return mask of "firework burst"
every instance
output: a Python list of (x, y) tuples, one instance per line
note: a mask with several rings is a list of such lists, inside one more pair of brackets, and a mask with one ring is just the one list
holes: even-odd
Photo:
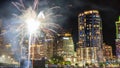
[(23, 2), (24, 1), (20, 0), (20, 2), (12, 2), (12, 3), (21, 13), (21, 15), (18, 15), (14, 14), (17, 19), (18, 17), (19, 21), (20, 22), (21, 22), (19, 26), (17, 26), (16, 30), (18, 33), (17, 37), (21, 36), (19, 44), (22, 45), (23, 42), (26, 36), (28, 37), (28, 67), (26, 68), (29, 68), (30, 64), (29, 66), (30, 56), (30, 48), (32, 44), (35, 44), (35, 41), (39, 41), (39, 39), (38, 39), (43, 33), (47, 35), (51, 36), (57, 33), (56, 31), (57, 29), (61, 29), (60, 26), (54, 23), (52, 23), (53, 18), (57, 16), (62, 16), (60, 15), (53, 15), (55, 14), (51, 12), (52, 9), (61, 8), (59, 7), (58, 6), (43, 10), (42, 10), (39, 12), (37, 12), (39, 2), (37, 1), (39, 0), (34, 0), (33, 4), (34, 5), (27, 8), (25, 7)]

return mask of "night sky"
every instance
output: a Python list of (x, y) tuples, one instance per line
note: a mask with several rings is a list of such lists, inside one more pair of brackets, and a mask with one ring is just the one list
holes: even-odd
[[(95, 9), (99, 11), (100, 13), (101, 19), (102, 19), (103, 35), (103, 41), (107, 44), (112, 46), (113, 48), (113, 52), (115, 56), (115, 21), (119, 20), (118, 19), (119, 14), (120, 16), (120, 5), (119, 7), (120, 0), (40, 0), (40, 4), (42, 4), (38, 6), (43, 7), (49, 7), (60, 6), (61, 8), (56, 10), (56, 11), (53, 12), (63, 15), (61, 16), (63, 17), (58, 18), (56, 22), (60, 25), (66, 30), (70, 31), (72, 33), (74, 41), (76, 44), (78, 41), (78, 30), (77, 32), (78, 25), (77, 27), (78, 23), (78, 14), (87, 10)], [(17, 0), (0, 0), (0, 18), (3, 19), (7, 19), (11, 17), (12, 13), (19, 13), (11, 3), (13, 1), (19, 1)], [(23, 0), (26, 3), (34, 0)]]

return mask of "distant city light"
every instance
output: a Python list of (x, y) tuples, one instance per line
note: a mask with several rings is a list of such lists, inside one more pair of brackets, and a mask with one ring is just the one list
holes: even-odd
[(5, 58), (5, 55), (2, 55), (2, 58)]
[(64, 38), (62, 39), (69, 40), (69, 38), (67, 37), (62, 37)]

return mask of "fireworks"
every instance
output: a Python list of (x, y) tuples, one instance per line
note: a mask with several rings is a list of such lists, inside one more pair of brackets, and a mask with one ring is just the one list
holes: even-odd
[(42, 11), (37, 14), (35, 11), (35, 9), (34, 11), (31, 7), (23, 11), (22, 15), (18, 16), (17, 16), (20, 20), (22, 22), (18, 29), (16, 30), (20, 31), (25, 30), (27, 29), (29, 33), (31, 33), (35, 34), (37, 30), (38, 31), (42, 31), (42, 32), (51, 34), (51, 32), (57, 33), (56, 32), (54, 29), (55, 28), (56, 29), (60, 28), (60, 26), (54, 23), (50, 23), (52, 22), (50, 21), (54, 19), (50, 19), (52, 14), (50, 11), (49, 14), (47, 10), (47, 13), (43, 14), (45, 13)]
[[(27, 8), (25, 7), (23, 2), (24, 1), (20, 0), (19, 4), (18, 2), (12, 2), (12, 3), (21, 13), (21, 15), (17, 15), (15, 14), (18, 19), (19, 19), (21, 23), (20, 25), (16, 30), (19, 32), (17, 36), (21, 35), (21, 41), (19, 42), (20, 44), (21, 46), (21, 44), (26, 36), (28, 37), (28, 62), (30, 59), (30, 48), (32, 44), (35, 44), (36, 39), (40, 37), (38, 36), (41, 36), (42, 33), (49, 35), (53, 35), (54, 33), (58, 33), (53, 29), (58, 29), (60, 28), (59, 25), (58, 25), (54, 23), (52, 23), (52, 21), (53, 19), (51, 18), (55, 17), (51, 11), (51, 10), (57, 8), (61, 8), (57, 6), (58, 7), (55, 7), (48, 9), (43, 10), (38, 13), (37, 12), (36, 10), (38, 9), (38, 2), (39, 4), (38, 0), (34, 0), (33, 4), (34, 5)], [(30, 64), (29, 66), (29, 61), (28, 63), (28, 67), (26, 68), (29, 68)], [(61, 15), (57, 15), (55, 16), (59, 16)]]
[[(40, 27), (40, 24), (42, 27), (41, 21), (39, 19), (43, 16), (41, 15), (38, 16), (35, 11), (31, 8), (28, 9), (24, 12), (22, 16), (20, 16), (20, 18), (24, 23), (26, 27), (27, 25), (28, 32), (31, 34), (35, 34), (36, 32)], [(41, 12), (40, 11), (40, 13), (41, 13)]]
[[(57, 33), (56, 30), (60, 28), (60, 29), (62, 28), (58, 25), (54, 23), (51, 22), (53, 22), (53, 18), (57, 16), (61, 16), (59, 15), (54, 15), (51, 10), (54, 9), (59, 8), (61, 8), (57, 6), (55, 7), (49, 8), (45, 8), (45, 10), (41, 10), (40, 12), (37, 12), (38, 2), (39, 4), (38, 0), (34, 0), (33, 6), (31, 6), (27, 8), (26, 9), (22, 0), (20, 0), (19, 4), (18, 2), (12, 2), (12, 3), (21, 13), (21, 15), (18, 15), (14, 14), (19, 20), (20, 23), (21, 21), (20, 26), (17, 27), (16, 31), (20, 32), (19, 33), (17, 36), (21, 35), (21, 33), (24, 40), (24, 37), (31, 34), (33, 38), (34, 37), (37, 38), (41, 35), (39, 34), (45, 33), (49, 35), (54, 35), (52, 34)], [(22, 39), (21, 41), (23, 41)]]

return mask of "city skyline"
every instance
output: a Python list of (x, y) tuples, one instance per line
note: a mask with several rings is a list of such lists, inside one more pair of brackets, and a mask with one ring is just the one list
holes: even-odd
[[(78, 33), (77, 28), (77, 22), (78, 14), (82, 12), (88, 10), (92, 10), (90, 9), (94, 10), (95, 9), (99, 11), (100, 13), (101, 19), (102, 17), (103, 33), (103, 39), (105, 43), (112, 46), (113, 48), (113, 52), (115, 55), (115, 32), (116, 34), (115, 29), (115, 21), (119, 20), (118, 19), (119, 13), (120, 15), (119, 8), (119, 1), (98, 1), (98, 2), (93, 0), (91, 1), (84, 0), (78, 1), (80, 0), (72, 1), (73, 0), (65, 1), (62, 0), (60, 1), (52, 0), (54, 1), (43, 0), (45, 1), (41, 1), (45, 7), (48, 6), (60, 6), (60, 7), (59, 11), (56, 12), (60, 12), (60, 13), (63, 17), (64, 18), (59, 17), (62, 18), (58, 21), (55, 21), (59, 23), (64, 29), (69, 30), (70, 30), (70, 31), (73, 35), (74, 43), (75, 41), (74, 45), (75, 44), (78, 42), (78, 38), (75, 37), (78, 36), (77, 33), (78, 35), (77, 31)], [(0, 7), (1, 9), (0, 14), (1, 14), (0, 18), (2, 19), (6, 19), (11, 17), (12, 16), (11, 13), (15, 13), (13, 12), (19, 13), (18, 11), (13, 8), (13, 10), (10, 10), (10, 8), (15, 7), (13, 6), (12, 6), (11, 2), (16, 0), (2, 0), (0, 1), (1, 7)], [(107, 4), (109, 5), (106, 5)]]
[[(81, 1), (77, 0), (74, 1), (72, 0), (67, 1), (61, 0), (11, 0), (1, 0), (0, 3), (0, 9), (1, 7), (0, 16), (0, 48), (1, 46), (0, 53), (0, 62), (0, 66), (9, 66), (6, 64), (8, 64), (22, 68), (37, 68), (42, 67), (40, 68), (51, 67), (53, 67), (48, 65), (54, 65), (57, 67), (67, 66), (74, 67), (74, 66), (78, 68), (81, 67), (113, 67), (119, 67), (120, 65), (120, 44), (119, 46), (120, 40), (120, 32), (119, 28), (120, 24), (119, 13), (118, 7), (115, 7), (118, 1), (112, 1), (108, 3), (108, 1), (98, 1), (90, 0), (92, 1), (82, 0)], [(114, 2), (115, 6), (113, 4)]]

